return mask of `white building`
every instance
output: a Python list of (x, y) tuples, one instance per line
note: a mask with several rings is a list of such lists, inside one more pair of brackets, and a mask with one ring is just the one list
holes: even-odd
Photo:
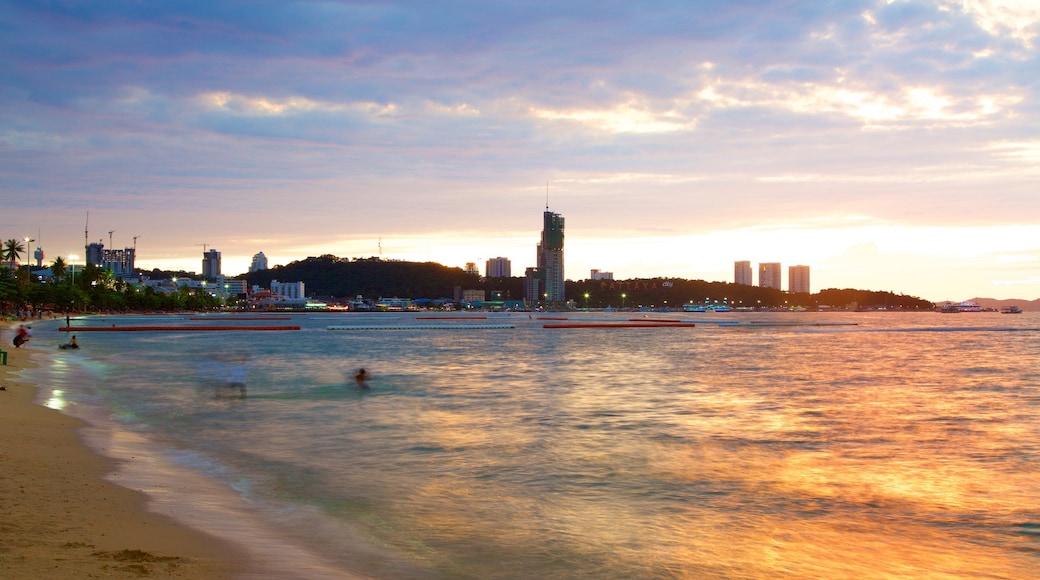
[(268, 261), (266, 257), (262, 251), (253, 256), (251, 264), (249, 268), (249, 273), (261, 271), (268, 269)]
[(270, 289), (272, 295), (283, 298), (288, 301), (305, 301), (305, 289), (303, 281), (284, 283), (272, 279)]

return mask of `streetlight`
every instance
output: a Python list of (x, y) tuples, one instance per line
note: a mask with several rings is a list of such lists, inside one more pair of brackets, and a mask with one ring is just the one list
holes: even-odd
[(590, 296), (588, 292), (587, 291), (584, 295), (586, 302), (586, 309), (588, 312), (589, 308), (589, 300)]
[(625, 303), (626, 293), (621, 293), (621, 306), (623, 310), (625, 306)]

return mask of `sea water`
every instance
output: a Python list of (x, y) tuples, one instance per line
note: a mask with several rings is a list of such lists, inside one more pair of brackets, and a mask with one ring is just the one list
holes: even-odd
[[(509, 329), (329, 330), (330, 326), (430, 324), (414, 314), (307, 314), (284, 321), (197, 321), (188, 316), (81, 318), (73, 326), (294, 324), (300, 331), (239, 332), (79, 332), (80, 351), (59, 351), (36, 373), (42, 401), (93, 423), (92, 445), (127, 460), (116, 481), (148, 492), (155, 508), (250, 548), (258, 577), (503, 578), (894, 578), (1037, 578), (1040, 565), (1040, 318), (1036, 313), (878, 313), (702, 313), (697, 327), (548, 329), (537, 314), (517, 313), (438, 323), (511, 324)], [(33, 348), (53, 348), (67, 339), (54, 322), (37, 324)], [(370, 391), (361, 392), (350, 377), (360, 366), (371, 372)], [(245, 377), (245, 398), (226, 386), (236, 373)], [(563, 315), (624, 321), (633, 313)], [(682, 320), (689, 314), (635, 315)]]

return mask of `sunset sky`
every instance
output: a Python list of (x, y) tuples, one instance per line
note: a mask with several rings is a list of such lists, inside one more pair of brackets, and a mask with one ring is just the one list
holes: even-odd
[(1035, 0), (540, 2), (329, 1), (25, 2), (0, 0), (0, 239), (34, 237), (50, 260), (83, 253), (87, 213), (90, 241), (137, 249), (138, 267), (200, 271), (203, 246), (222, 252), (224, 274), (244, 273), (253, 254), (263, 250), (273, 266), (321, 254), (439, 262), (454, 267), (499, 256), (511, 258), (514, 276), (533, 264), (545, 205), (566, 217), (566, 278), (587, 279), (592, 268), (613, 272), (616, 278), (659, 277), (733, 281), (733, 261), (764, 262), (782, 262), (785, 290), (788, 265), (810, 265), (813, 291), (835, 287), (893, 291), (929, 299), (1040, 298), (1040, 3)]

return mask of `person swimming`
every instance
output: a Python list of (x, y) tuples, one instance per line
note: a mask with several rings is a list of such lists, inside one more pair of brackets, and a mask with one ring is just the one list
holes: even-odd
[(364, 390), (369, 390), (370, 388), (367, 382), (371, 376), (364, 368), (360, 368), (354, 375), (354, 379), (359, 389)]
[(75, 336), (74, 334), (71, 338), (69, 343), (64, 344), (60, 345), (60, 349), (78, 349), (79, 347)]

